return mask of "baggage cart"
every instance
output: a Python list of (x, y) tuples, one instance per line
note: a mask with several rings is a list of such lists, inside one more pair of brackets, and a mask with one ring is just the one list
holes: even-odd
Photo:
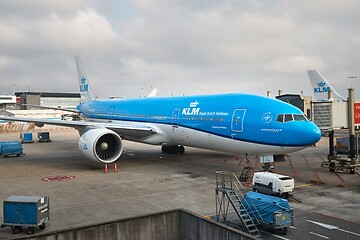
[(266, 230), (275, 231), (280, 230), (284, 235), (287, 233), (288, 227), (294, 225), (294, 219), (293, 208), (289, 207), (288, 200), (282, 198), (249, 191), (242, 201), (243, 206), (245, 207), (252, 219), (257, 219), (259, 227), (261, 227)]
[(18, 157), (23, 154), (23, 149), (22, 144), (18, 141), (11, 141), (9, 142), (0, 142), (0, 156), (7, 157), (12, 156), (16, 156)]
[(20, 133), (21, 144), (22, 143), (34, 143), (33, 136), (31, 132), (23, 132), (25, 133)]
[(51, 142), (50, 137), (50, 136), (49, 132), (38, 132), (38, 136), (39, 142)]
[(4, 222), (0, 227), (11, 227), (14, 234), (20, 233), (23, 228), (27, 228), (27, 234), (32, 235), (36, 227), (39, 227), (40, 229), (44, 229), (49, 220), (49, 198), (41, 196), (11, 196), (3, 202), (3, 216)]

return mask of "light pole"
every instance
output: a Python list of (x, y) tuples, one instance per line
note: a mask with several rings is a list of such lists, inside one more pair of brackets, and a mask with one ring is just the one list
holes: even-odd
[(352, 79), (351, 80), (351, 88), (353, 88), (353, 79), (357, 77), (355, 76), (349, 76), (348, 78)]

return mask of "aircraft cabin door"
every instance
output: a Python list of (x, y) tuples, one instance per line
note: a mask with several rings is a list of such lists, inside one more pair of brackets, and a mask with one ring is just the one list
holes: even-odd
[(235, 133), (240, 133), (244, 131), (244, 119), (246, 111), (246, 109), (235, 109), (233, 113), (232, 121), (231, 125), (232, 133), (233, 131), (232, 136), (234, 136), (237, 134)]
[(180, 112), (180, 109), (175, 109), (173, 110), (172, 119), (172, 126), (173, 130), (174, 128), (178, 128), (178, 120)]
[(109, 120), (107, 121), (112, 122), (114, 113), (114, 109), (112, 106), (110, 109), (109, 107), (108, 114)]

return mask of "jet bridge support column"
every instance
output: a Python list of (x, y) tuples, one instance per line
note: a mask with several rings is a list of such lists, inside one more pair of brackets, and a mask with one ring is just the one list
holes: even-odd
[(328, 132), (329, 142), (329, 153), (328, 158), (329, 160), (334, 158), (334, 154), (335, 156), (334, 151), (334, 131), (333, 129)]
[(348, 91), (348, 124), (350, 139), (350, 158), (353, 159), (357, 158), (355, 143), (356, 143), (355, 138), (354, 116), (354, 88), (349, 88)]

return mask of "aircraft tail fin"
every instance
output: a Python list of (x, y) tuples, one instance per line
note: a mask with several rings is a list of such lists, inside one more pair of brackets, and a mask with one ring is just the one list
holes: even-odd
[(77, 70), (79, 85), (80, 89), (80, 93), (85, 96), (85, 101), (90, 101), (95, 99), (95, 96), (91, 90), (89, 82), (86, 74), (79, 56), (75, 56), (75, 58)]
[(314, 96), (316, 101), (321, 101), (328, 100), (328, 94), (329, 90), (332, 90), (333, 95), (334, 99), (341, 100), (345, 100), (347, 99), (343, 97), (336, 92), (336, 91), (320, 73), (316, 70), (307, 70), (309, 77), (313, 90)]
[(156, 88), (152, 90), (147, 97), (155, 97), (157, 93), (158, 89)]

